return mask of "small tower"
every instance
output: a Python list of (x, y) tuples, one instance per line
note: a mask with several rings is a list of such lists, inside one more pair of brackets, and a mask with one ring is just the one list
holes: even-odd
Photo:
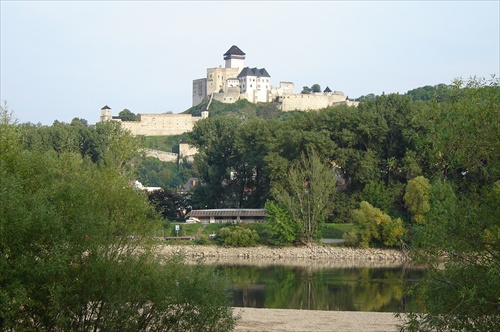
[(100, 118), (101, 122), (104, 122), (112, 119), (111, 110), (111, 109), (109, 106), (105, 105), (105, 106), (101, 108), (101, 114)]
[(244, 68), (245, 53), (235, 45), (233, 45), (224, 55), (225, 64), (225, 68), (240, 68), (240, 69)]

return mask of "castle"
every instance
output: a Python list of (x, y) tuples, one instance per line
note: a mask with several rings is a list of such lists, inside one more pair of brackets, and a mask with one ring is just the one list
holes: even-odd
[(324, 108), (335, 105), (343, 104), (356, 105), (347, 99), (343, 92), (337, 91), (332, 91), (328, 86), (322, 93), (300, 94), (295, 94), (294, 89), (294, 84), (291, 82), (280, 82), (278, 87), (273, 87), (271, 81), (271, 76), (265, 68), (256, 68), (244, 67), (245, 53), (234, 44), (223, 56), (225, 61), (224, 69), (220, 66), (216, 68), (208, 68), (206, 77), (193, 80), (192, 97), (192, 105), (195, 106), (201, 103), (206, 97), (210, 96), (215, 100), (225, 103), (233, 103), (240, 99), (245, 99), (253, 103), (274, 101), (279, 103), (281, 111), (285, 112), (296, 110), (305, 111)]
[[(208, 97), (212, 100), (216, 100), (225, 103), (233, 103), (240, 99), (245, 99), (253, 103), (264, 102), (277, 102), (281, 111), (285, 112), (294, 110), (305, 111), (325, 108), (331, 106), (345, 104), (356, 107), (357, 102), (349, 101), (343, 92), (331, 90), (327, 87), (323, 92), (306, 94), (295, 94), (293, 82), (280, 82), (278, 87), (272, 87), (271, 77), (265, 68), (256, 68), (244, 67), (245, 53), (234, 44), (223, 56), (225, 61), (225, 67), (208, 68), (206, 78), (197, 79), (193, 80), (192, 93), (192, 106), (198, 105)], [(208, 117), (208, 111), (204, 110), (199, 117), (188, 114), (140, 114), (140, 121), (123, 121), (118, 117), (112, 116), (110, 107), (106, 105), (101, 110), (100, 121), (112, 120), (121, 122), (123, 128), (129, 130), (133, 135), (159, 136), (177, 135), (192, 131), (195, 123), (200, 120)]]

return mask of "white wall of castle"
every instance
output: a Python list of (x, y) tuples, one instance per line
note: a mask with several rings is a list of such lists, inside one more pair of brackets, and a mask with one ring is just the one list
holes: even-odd
[(286, 94), (279, 97), (278, 99), (281, 103), (281, 111), (286, 112), (296, 110), (304, 111), (321, 109), (341, 103), (346, 102), (346, 98), (343, 92), (336, 92), (332, 93), (324, 93), (302, 94)]
[(195, 117), (190, 114), (141, 114), (141, 121), (121, 121), (122, 128), (130, 130), (132, 134), (136, 135), (153, 136), (177, 135), (192, 131), (195, 123), (203, 118), (201, 117)]

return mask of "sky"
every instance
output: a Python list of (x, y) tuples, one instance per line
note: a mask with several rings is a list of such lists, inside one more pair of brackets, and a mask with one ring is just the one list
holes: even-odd
[(99, 121), (100, 109), (107, 104), (115, 115), (125, 108), (135, 113), (180, 113), (192, 106), (192, 80), (206, 77), (206, 69), (224, 65), (223, 54), (234, 44), (246, 53), (245, 66), (263, 68), (267, 70), (275, 87), (280, 81), (294, 82), (296, 94), (305, 86), (317, 85), (344, 93), (351, 98), (369, 94), (405, 93), (409, 90), (427, 85), (450, 84), (457, 78), (500, 76), (500, 1), (199, 1), (0, 1), (0, 99), (14, 114), (18, 122), (50, 125), (56, 120), (69, 123), (74, 118), (86, 119), (90, 125)]

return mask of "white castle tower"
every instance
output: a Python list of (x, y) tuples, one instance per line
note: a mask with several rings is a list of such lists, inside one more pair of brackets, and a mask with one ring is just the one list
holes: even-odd
[(111, 110), (111, 109), (109, 106), (105, 105), (105, 106), (101, 108), (101, 114), (100, 118), (101, 122), (104, 122), (112, 119)]

